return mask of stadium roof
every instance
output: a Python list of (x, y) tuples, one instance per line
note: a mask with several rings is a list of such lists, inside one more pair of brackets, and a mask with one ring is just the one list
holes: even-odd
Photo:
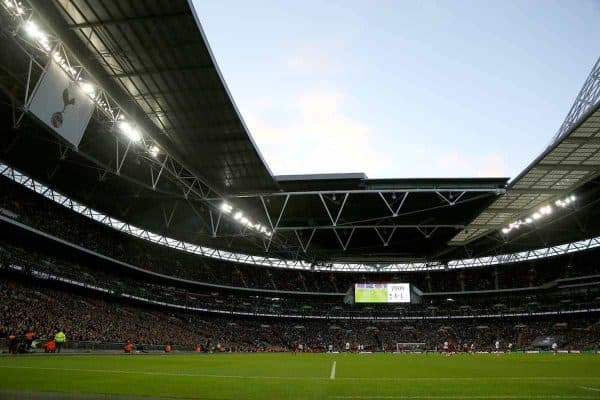
[(275, 183), (267, 166), (252, 139), (222, 77), (203, 32), (187, 0), (149, 1), (123, 0), (66, 0), (46, 1), (32, 1), (35, 8), (53, 27), (61, 38), (91, 69), (101, 69), (96, 75), (103, 85), (113, 88), (114, 96), (124, 99), (123, 103), (136, 115), (145, 115), (155, 126), (148, 130), (162, 146), (180, 156), (180, 161), (206, 180), (220, 192), (235, 193), (275, 189)]
[[(272, 176), (247, 131), (215, 63), (206, 39), (187, 1), (79, 0), (33, 1), (37, 18), (43, 20), (85, 67), (91, 77), (160, 145), (162, 152), (157, 158), (143, 148), (132, 148), (100, 118), (93, 118), (76, 152), (33, 119), (25, 116), (2, 140), (4, 161), (92, 208), (161, 235), (221, 249), (312, 262), (357, 262), (427, 261), (441, 257), (490, 237), (502, 241), (499, 229), (544, 204), (559, 199), (599, 175), (598, 108), (586, 113), (600, 96), (598, 64), (585, 86), (576, 103), (577, 112), (570, 112), (569, 124), (547, 151), (507, 187), (507, 178), (422, 179), (369, 179), (363, 174), (339, 174)], [(20, 107), (18, 99), (27, 93), (27, 64), (33, 59), (43, 66), (47, 60), (32, 53), (20, 39), (4, 32), (6, 40), (0, 60), (4, 75), (3, 94), (7, 103)], [(224, 201), (274, 232), (270, 237), (258, 235), (219, 210)], [(2, 121), (12, 121), (12, 108), (2, 106)], [(40, 72), (32, 71), (31, 81), (35, 82)], [(59, 145), (49, 152), (48, 142)], [(477, 250), (485, 254), (485, 246)]]

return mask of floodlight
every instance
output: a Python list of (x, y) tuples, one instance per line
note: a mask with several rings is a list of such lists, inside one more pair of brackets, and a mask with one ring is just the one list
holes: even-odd
[(543, 215), (546, 215), (551, 213), (552, 212), (552, 208), (551, 207), (547, 205), (540, 208), (538, 212)]
[(143, 138), (138, 130), (131, 126), (131, 124), (126, 121), (123, 121), (119, 123), (119, 127), (121, 131), (130, 141), (134, 142), (138, 142)]
[(86, 82), (82, 82), (80, 85), (83, 91), (91, 97), (93, 97), (95, 93), (95, 87), (90, 83)]
[(241, 220), (243, 217), (243, 213), (239, 211), (234, 214), (234, 219), (237, 220)]
[(149, 151), (152, 156), (152, 157), (156, 158), (160, 152), (160, 148), (155, 145), (152, 145), (149, 150)]
[(64, 60), (58, 51), (54, 51), (52, 54), (52, 56), (55, 62), (61, 64), (62, 64)]
[(225, 202), (223, 202), (220, 206), (220, 210), (225, 213), (227, 214), (231, 213), (231, 212), (233, 208), (231, 205)]
[(33, 21), (29, 21), (25, 23), (24, 28), (27, 34), (34, 38), (37, 38), (41, 33), (38, 26)]
[(506, 227), (502, 229), (502, 233), (504, 234), (508, 234), (509, 233), (511, 229), (510, 228), (506, 228)]

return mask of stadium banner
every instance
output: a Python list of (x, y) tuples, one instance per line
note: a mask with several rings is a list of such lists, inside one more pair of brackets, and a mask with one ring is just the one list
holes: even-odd
[(407, 283), (389, 283), (385, 284), (375, 283), (357, 283), (355, 286), (355, 303), (410, 303), (410, 285)]
[(78, 147), (94, 109), (94, 104), (92, 100), (76, 82), (72, 80), (62, 68), (51, 59), (37, 83), (27, 106), (28, 110), (59, 135), (76, 147)]

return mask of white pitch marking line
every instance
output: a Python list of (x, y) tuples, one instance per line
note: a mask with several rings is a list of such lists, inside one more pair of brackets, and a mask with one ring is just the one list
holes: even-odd
[(600, 392), (600, 389), (599, 388), (595, 388), (584, 386), (577, 386), (580, 388), (586, 390)]
[(413, 396), (409, 395), (403, 396), (384, 396), (386, 395), (378, 396), (371, 396), (367, 395), (363, 396), (357, 395), (355, 396), (335, 396), (329, 397), (335, 399), (401, 399), (414, 400), (423, 399), (481, 399), (485, 400), (490, 399), (594, 399), (595, 397), (588, 396), (556, 395), (533, 396), (513, 395), (445, 395), (441, 396), (435, 395), (427, 395), (423, 396), (417, 395)]
[(332, 365), (331, 373), (330, 376), (330, 380), (335, 380), (336, 370), (336, 361), (334, 361)]

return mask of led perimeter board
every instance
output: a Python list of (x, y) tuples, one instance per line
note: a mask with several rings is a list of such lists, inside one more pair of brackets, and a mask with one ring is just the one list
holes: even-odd
[(410, 285), (407, 283), (356, 283), (354, 289), (355, 303), (410, 303)]

